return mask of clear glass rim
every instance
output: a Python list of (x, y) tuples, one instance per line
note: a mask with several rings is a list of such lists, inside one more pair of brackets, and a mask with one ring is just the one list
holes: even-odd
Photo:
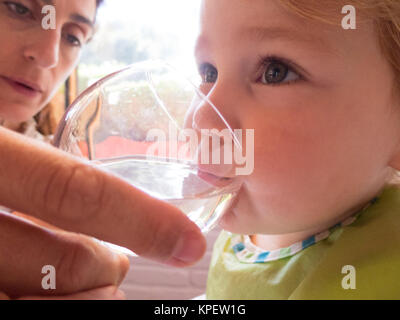
[(230, 125), (207, 95), (203, 94), (194, 83), (168, 62), (160, 59), (150, 59), (134, 63), (109, 74), (98, 80), (82, 92), (71, 104), (66, 110), (61, 120), (60, 121), (54, 136), (53, 145), (59, 149), (60, 146), (62, 135), (65, 129), (68, 117), (74, 109), (83, 96), (90, 95), (94, 91), (100, 88), (104, 83), (125, 73), (138, 68), (148, 66), (153, 67), (157, 64), (170, 69), (178, 74), (189, 83), (190, 83), (200, 97), (210, 105), (223, 122), (226, 127), (229, 131), (233, 139), (235, 145), (241, 153), (242, 151), (242, 146)]

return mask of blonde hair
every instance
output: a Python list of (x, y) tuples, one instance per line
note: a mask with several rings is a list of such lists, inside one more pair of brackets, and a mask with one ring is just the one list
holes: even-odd
[(394, 94), (396, 98), (400, 98), (400, 0), (353, 0), (349, 2), (348, 0), (326, 0), (322, 1), (300, 0), (280, 0), (281, 3), (289, 9), (306, 18), (331, 24), (341, 24), (341, 19), (337, 19), (340, 15), (343, 17), (341, 12), (344, 5), (351, 3), (355, 7), (357, 14), (357, 21), (369, 20), (373, 22), (374, 24), (381, 50), (383, 54), (392, 67), (394, 78)]

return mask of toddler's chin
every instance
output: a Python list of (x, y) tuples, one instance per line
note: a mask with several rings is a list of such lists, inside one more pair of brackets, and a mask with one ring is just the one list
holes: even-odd
[(238, 234), (253, 234), (252, 229), (251, 227), (247, 225), (242, 222), (238, 221), (237, 217), (234, 212), (231, 210), (227, 212), (226, 212), (219, 222), (219, 226), (223, 229), (230, 232)]

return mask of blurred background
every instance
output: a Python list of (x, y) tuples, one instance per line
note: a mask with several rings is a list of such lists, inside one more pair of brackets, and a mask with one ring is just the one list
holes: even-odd
[(98, 15), (98, 31), (92, 41), (84, 48), (81, 61), (77, 70), (78, 80), (78, 92), (82, 91), (95, 81), (111, 72), (133, 63), (149, 59), (163, 59), (178, 67), (189, 77), (196, 76), (197, 72), (193, 52), (199, 25), (199, 0), (191, 0), (106, 0), (99, 10)]
[(40, 132), (45, 135), (53, 134), (66, 109), (76, 98), (82, 92), (92, 84), (103, 77), (128, 65), (148, 59), (161, 59), (167, 61), (182, 72), (187, 77), (195, 81), (199, 80), (194, 57), (194, 48), (199, 28), (199, 18), (200, 0), (105, 0), (98, 12), (97, 23), (97, 31), (92, 41), (83, 47), (80, 63), (52, 101), (35, 118)]

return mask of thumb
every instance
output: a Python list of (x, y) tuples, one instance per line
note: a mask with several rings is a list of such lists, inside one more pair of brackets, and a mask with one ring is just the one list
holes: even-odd
[(125, 294), (115, 286), (108, 286), (106, 287), (98, 288), (77, 293), (68, 295), (60, 296), (48, 296), (50, 297), (42, 296), (28, 296), (17, 299), (20, 300), (125, 300), (126, 298)]

